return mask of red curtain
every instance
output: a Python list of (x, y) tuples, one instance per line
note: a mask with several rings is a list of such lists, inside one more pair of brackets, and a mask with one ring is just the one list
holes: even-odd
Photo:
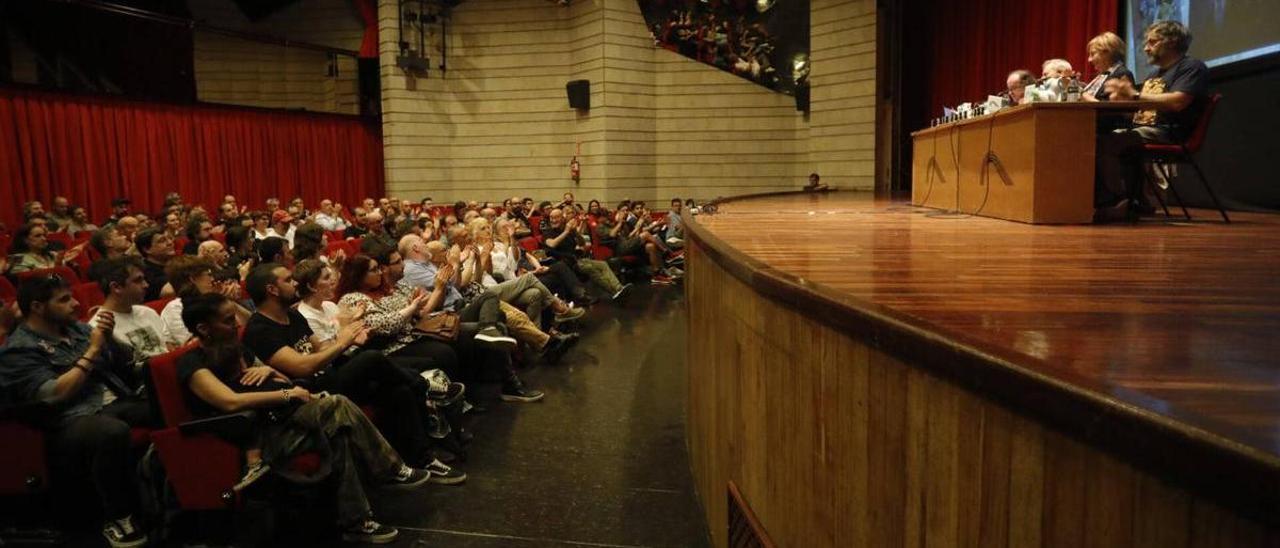
[[(1119, 0), (972, 0), (962, 2), (947, 0), (925, 0), (927, 8), (908, 15), (907, 25), (917, 27), (912, 34), (928, 40), (929, 46), (924, 52), (923, 66), (905, 66), (904, 71), (926, 70), (932, 83), (927, 89), (930, 116), (939, 116), (944, 105), (953, 106), (966, 101), (985, 100), (986, 95), (1004, 91), (1006, 75), (1014, 69), (1024, 68), (1039, 76), (1043, 60), (1060, 57), (1067, 59), (1076, 70), (1092, 76), (1095, 71), (1087, 62), (1086, 43), (1095, 35), (1108, 30), (1124, 36), (1123, 29), (1118, 28)], [(925, 19), (914, 24), (910, 20), (913, 16)]]
[(155, 212), (168, 191), (179, 191), (188, 203), (218, 204), (224, 194), (234, 194), (241, 204), (259, 208), (269, 196), (286, 200), (299, 195), (311, 206), (324, 197), (350, 205), (364, 198), (384, 194), (382, 147), (378, 128), (363, 120), (335, 115), (305, 114), (204, 106), (180, 106), (0, 88), (0, 191), (6, 195), (8, 207), (0, 207), (0, 220), (12, 227), (20, 222), (20, 204), (28, 200), (42, 200), (47, 206), (54, 196), (66, 196), (73, 204), (86, 206), (95, 222), (109, 216), (111, 200), (117, 196), (130, 196), (135, 211)]
[(377, 58), (379, 53), (378, 35), (378, 8), (376, 0), (353, 0), (359, 12), (365, 28), (359, 55), (362, 58)]

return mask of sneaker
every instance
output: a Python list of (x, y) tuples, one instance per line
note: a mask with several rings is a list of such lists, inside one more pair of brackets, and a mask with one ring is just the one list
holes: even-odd
[(399, 531), (392, 527), (378, 523), (372, 519), (365, 519), (362, 523), (347, 529), (342, 534), (342, 538), (344, 542), (375, 544), (387, 544), (392, 542), (398, 537)]
[(558, 324), (579, 319), (586, 313), (585, 309), (572, 306), (571, 302), (569, 308), (564, 312), (555, 315), (554, 322)]
[(542, 350), (540, 356), (543, 362), (547, 364), (555, 364), (578, 340), (581, 336), (576, 333), (562, 333), (552, 335)]
[(501, 392), (500, 399), (505, 402), (518, 403), (529, 403), (536, 402), (544, 398), (545, 394), (541, 391), (528, 389), (521, 384), (507, 384)]
[(402, 465), (398, 473), (388, 482), (387, 486), (395, 489), (408, 490), (421, 486), (430, 480), (431, 472), (427, 469), (418, 469), (412, 468), (406, 465)]
[(112, 548), (134, 548), (143, 546), (148, 543), (148, 536), (134, 525), (132, 516), (128, 516), (122, 519), (107, 521), (104, 525), (102, 532), (105, 539)]
[(665, 269), (667, 275), (676, 278), (682, 277), (684, 273), (684, 270), (675, 266), (670, 266)]
[(496, 326), (490, 326), (482, 329), (475, 335), (475, 339), (492, 347), (505, 351), (510, 351), (515, 349), (517, 342), (515, 339), (504, 334)]
[(633, 285), (629, 283), (624, 284), (618, 291), (612, 295), (611, 300), (617, 301), (628, 293), (632, 286)]
[(651, 279), (651, 284), (656, 285), (672, 285), (676, 282), (672, 277), (667, 275), (664, 272), (659, 274), (655, 274)]
[(271, 470), (269, 466), (262, 461), (258, 461), (248, 465), (240, 481), (232, 488), (237, 491), (242, 490), (251, 485)]
[(675, 237), (671, 237), (666, 239), (666, 244), (673, 246), (679, 246), (683, 244), (683, 239)]
[(433, 460), (425, 469), (430, 472), (430, 478), (428, 482), (443, 485), (457, 485), (465, 482), (467, 478), (466, 474), (437, 460)]

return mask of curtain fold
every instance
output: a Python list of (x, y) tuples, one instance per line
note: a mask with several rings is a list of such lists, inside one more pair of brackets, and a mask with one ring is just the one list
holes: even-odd
[(904, 68), (911, 71), (922, 71), (929, 83), (926, 94), (930, 116), (940, 115), (943, 106), (953, 106), (966, 101), (979, 101), (1004, 89), (1007, 73), (1023, 67), (1039, 76), (1042, 61), (1052, 58), (1066, 58), (1076, 70), (1092, 77), (1095, 71), (1087, 62), (1086, 44), (1090, 38), (1104, 31), (1112, 31), (1123, 36), (1123, 29), (1118, 28), (1119, 0), (971, 0), (964, 2), (941, 0), (922, 0), (914, 11), (921, 20), (908, 23), (908, 44), (917, 40), (928, 44), (925, 56), (917, 56), (920, 62)]
[(54, 196), (67, 196), (73, 204), (85, 206), (96, 223), (110, 214), (110, 201), (118, 195), (132, 198), (134, 211), (155, 212), (168, 191), (179, 191), (188, 203), (217, 204), (225, 194), (234, 194), (241, 204), (259, 208), (269, 196), (285, 201), (299, 195), (311, 206), (324, 197), (349, 205), (384, 192), (382, 146), (378, 128), (362, 120), (335, 116), (199, 106), (178, 106), (5, 88), (0, 88), (0, 188), (10, 205), (0, 209), (0, 221), (12, 227), (20, 222), (20, 203), (35, 199), (48, 205)]

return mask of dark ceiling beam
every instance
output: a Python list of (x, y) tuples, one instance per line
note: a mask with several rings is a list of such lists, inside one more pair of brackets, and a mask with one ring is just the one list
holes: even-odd
[(158, 23), (185, 27), (196, 30), (218, 34), (255, 42), (278, 45), (287, 47), (358, 58), (358, 51), (287, 39), (275, 36), (249, 32), (212, 25), (194, 20), (113, 3), (96, 0), (46, 0), (81, 6), (87, 8), (150, 21)]

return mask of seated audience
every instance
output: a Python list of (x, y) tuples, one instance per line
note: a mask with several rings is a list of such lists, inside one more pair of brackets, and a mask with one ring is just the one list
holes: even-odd
[[(239, 300), (241, 289), (237, 280), (217, 280), (213, 274), (214, 264), (208, 260), (192, 255), (177, 256), (166, 265), (166, 276), (176, 297), (168, 302), (159, 315), (166, 325), (169, 337), (166, 342), (175, 347), (186, 344), (192, 335), (185, 327), (182, 320), (182, 312), (187, 301), (196, 296), (208, 293), (219, 293), (235, 301)], [(238, 304), (237, 315), (242, 323), (247, 322), (252, 314), (248, 308)]]
[(1209, 73), (1204, 63), (1187, 55), (1191, 41), (1191, 34), (1182, 24), (1175, 21), (1159, 21), (1146, 28), (1143, 51), (1156, 70), (1142, 83), (1141, 94), (1125, 79), (1109, 79), (1108, 83), (1114, 82), (1112, 101), (1141, 99), (1159, 104), (1154, 110), (1138, 111), (1133, 118), (1133, 127), (1111, 131), (1098, 136), (1096, 204), (1105, 209), (1099, 213), (1101, 220), (1129, 218), (1150, 206), (1143, 204), (1143, 168), (1140, 156), (1145, 143), (1175, 143), (1184, 141), (1194, 129), (1209, 95)]
[(152, 228), (138, 232), (134, 239), (134, 245), (144, 258), (144, 272), (148, 285), (146, 296), (147, 301), (157, 300), (162, 297), (173, 295), (172, 288), (168, 287), (168, 280), (165, 273), (165, 268), (168, 263), (175, 255), (175, 243), (169, 236), (159, 229)]
[(130, 446), (130, 426), (150, 424), (149, 405), (121, 380), (116, 371), (131, 369), (131, 365), (109, 349), (114, 330), (114, 315), (108, 311), (100, 311), (94, 328), (77, 321), (76, 302), (66, 281), (53, 275), (29, 279), (19, 287), (18, 303), (24, 319), (0, 350), (0, 405), (44, 404), (48, 406), (47, 439), (51, 464), (60, 478), (86, 477), (94, 488), (105, 519), (101, 534), (112, 547), (138, 547), (146, 544), (148, 537), (135, 518), (139, 510), (135, 465)]
[(428, 464), (445, 478), (466, 476), (432, 460), (429, 441), (425, 428), (425, 380), (392, 363), (379, 351), (361, 348), (369, 339), (369, 329), (361, 319), (349, 319), (332, 340), (322, 341), (317, 338), (304, 317), (292, 307), (300, 298), (291, 272), (281, 264), (268, 263), (257, 266), (250, 275), (245, 285), (257, 309), (246, 325), (243, 339), (251, 351), (268, 365), (296, 381), (307, 381), (312, 389), (347, 396), (358, 403), (375, 405), (387, 418), (388, 440), (413, 465)]
[(70, 264), (74, 260), (83, 252), (88, 242), (83, 242), (61, 252), (53, 252), (50, 248), (50, 244), (47, 238), (48, 231), (45, 227), (38, 224), (28, 223), (19, 228), (14, 234), (13, 241), (10, 248), (5, 274), (15, 274), (29, 271), (47, 269)]
[(118, 223), (130, 215), (131, 200), (126, 197), (118, 197), (113, 199), (111, 204), (112, 208), (112, 213), (103, 224), (106, 225)]
[(592, 259), (588, 253), (580, 253), (585, 245), (583, 236), (579, 229), (585, 222), (578, 216), (567, 220), (562, 210), (552, 210), (549, 214), (549, 229), (542, 234), (542, 245), (549, 255), (568, 266), (608, 293), (615, 300), (623, 296), (629, 285), (621, 283), (606, 262)]
[[(116, 350), (123, 352), (122, 358), (127, 358), (132, 365), (132, 386), (141, 387), (144, 383), (144, 367), (149, 359), (163, 354), (178, 346), (160, 315), (150, 307), (144, 306), (147, 285), (141, 259), (134, 257), (119, 257), (100, 261), (94, 265), (93, 274), (105, 298), (100, 310), (110, 312), (113, 318), (113, 339)], [(101, 316), (95, 315), (88, 324), (95, 328)]]
[(320, 211), (313, 220), (327, 231), (338, 231), (347, 229), (347, 224), (341, 213), (341, 206), (335, 206), (331, 200), (325, 199), (320, 202)]
[(71, 215), (70, 219), (63, 228), (65, 232), (74, 235), (83, 232), (92, 232), (98, 230), (99, 227), (90, 222), (86, 208), (79, 206), (71, 207)]
[(333, 499), (344, 542), (389, 543), (398, 536), (398, 530), (375, 521), (365, 488), (365, 482), (371, 480), (401, 489), (416, 488), (437, 478), (457, 484), (466, 477), (453, 470), (416, 469), (407, 464), (357, 406), (341, 394), (314, 393), (291, 382), (288, 377), (260, 361), (251, 349), (238, 342), (235, 304), (218, 293), (197, 296), (182, 314), (185, 327), (197, 336), (200, 345), (180, 358), (177, 368), (184, 395), (197, 418), (252, 409), (286, 411), (274, 414), (283, 420), (260, 420), (253, 440), (245, 440), (246, 444), (260, 450), (262, 462), (288, 478), (290, 461), (314, 441), (327, 444), (329, 450), (319, 453), (337, 461), (329, 464), (338, 475)]
[(272, 214), (271, 221), (271, 228), (268, 232), (268, 237), (284, 238), (289, 244), (289, 248), (293, 247), (295, 231), (296, 227), (293, 224), (296, 218), (285, 210), (277, 210)]
[(56, 232), (69, 232), (67, 229), (72, 221), (70, 203), (66, 197), (61, 196), (57, 196), (53, 199), (51, 210), (46, 217), (49, 223), (49, 229)]
[(136, 252), (131, 241), (122, 234), (117, 225), (109, 225), (95, 231), (89, 240), (90, 247), (102, 257), (107, 259), (129, 255), (137, 256)]
[(200, 244), (204, 242), (212, 239), (213, 224), (206, 218), (202, 216), (195, 216), (188, 221), (185, 228), (185, 234), (187, 241), (184, 245), (183, 250), (183, 254), (190, 255), (196, 255)]

